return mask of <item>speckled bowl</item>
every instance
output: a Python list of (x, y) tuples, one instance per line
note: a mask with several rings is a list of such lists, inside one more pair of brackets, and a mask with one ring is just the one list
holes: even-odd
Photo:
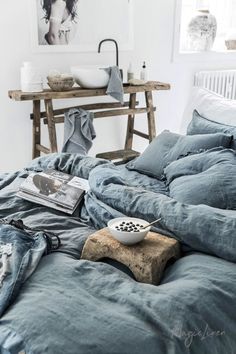
[(54, 91), (60, 91), (58, 92), (66, 91), (70, 90), (73, 87), (74, 83), (74, 79), (71, 77), (64, 77), (66, 78), (60, 77), (55, 77), (53, 78), (47, 77), (48, 81), (48, 86)]

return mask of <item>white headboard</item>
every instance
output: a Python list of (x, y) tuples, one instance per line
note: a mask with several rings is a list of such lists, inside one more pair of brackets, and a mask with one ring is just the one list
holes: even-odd
[(233, 126), (236, 126), (236, 100), (232, 100), (224, 98), (224, 97), (213, 92), (202, 88), (194, 87), (189, 98), (187, 105), (184, 112), (181, 127), (181, 133), (186, 134), (187, 127), (192, 118), (193, 112), (196, 109), (200, 115), (208, 119), (219, 123), (226, 124)]

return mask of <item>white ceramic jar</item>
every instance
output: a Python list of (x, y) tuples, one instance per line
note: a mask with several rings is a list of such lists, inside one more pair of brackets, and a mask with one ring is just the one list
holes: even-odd
[(217, 29), (217, 24), (216, 17), (210, 13), (208, 9), (200, 9), (193, 17), (190, 22), (188, 26), (188, 49), (192, 51), (208, 51), (212, 49), (215, 40)]
[(24, 62), (22, 67), (21, 68), (21, 90), (24, 92), (41, 92), (43, 89), (43, 83), (41, 75), (39, 69), (30, 62)]

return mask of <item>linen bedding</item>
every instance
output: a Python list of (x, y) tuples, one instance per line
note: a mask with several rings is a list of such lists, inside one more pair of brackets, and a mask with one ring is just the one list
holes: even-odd
[[(0, 218), (10, 217), (23, 219), (25, 224), (33, 228), (45, 229), (58, 234), (63, 242), (60, 252), (56, 252), (42, 258), (37, 270), (24, 284), (17, 298), (0, 320), (0, 353), (55, 354), (128, 354), (159, 353), (182, 354), (186, 353), (209, 354), (232, 354), (236, 353), (236, 218), (236, 211), (216, 208), (202, 204), (198, 205), (184, 204), (169, 196), (170, 191), (167, 183), (127, 169), (125, 166), (115, 166), (107, 161), (70, 154), (54, 154), (34, 160), (27, 169), (13, 174), (5, 174), (0, 177)], [(113, 266), (104, 262), (92, 262), (79, 260), (83, 245), (87, 237), (96, 229), (105, 227), (108, 220), (123, 215), (140, 217), (150, 221), (161, 217), (160, 223), (154, 229), (181, 241), (183, 248), (183, 257), (167, 268), (159, 286), (138, 283), (130, 276)], [(91, 189), (83, 204), (72, 216), (22, 200), (16, 196), (16, 191), (23, 180), (33, 170), (39, 171), (45, 168), (52, 168), (88, 179)]]

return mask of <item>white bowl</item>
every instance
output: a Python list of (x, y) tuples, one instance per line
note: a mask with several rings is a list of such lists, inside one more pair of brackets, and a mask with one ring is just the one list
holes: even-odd
[(114, 238), (120, 242), (125, 245), (132, 245), (142, 241), (150, 230), (150, 226), (146, 228), (146, 229), (142, 231), (140, 230), (137, 232), (131, 231), (133, 232), (124, 231), (120, 231), (115, 227), (119, 227), (119, 225), (123, 222), (127, 223), (128, 222), (133, 222), (134, 224), (138, 224), (144, 226), (150, 224), (146, 221), (142, 219), (127, 217), (120, 217), (122, 218), (117, 218), (113, 219), (108, 222), (108, 227), (111, 234)]
[(91, 66), (85, 66), (71, 67), (71, 72), (75, 81), (80, 87), (85, 88), (102, 88), (107, 87), (109, 80), (109, 74), (104, 70), (104, 67), (95, 65)]

